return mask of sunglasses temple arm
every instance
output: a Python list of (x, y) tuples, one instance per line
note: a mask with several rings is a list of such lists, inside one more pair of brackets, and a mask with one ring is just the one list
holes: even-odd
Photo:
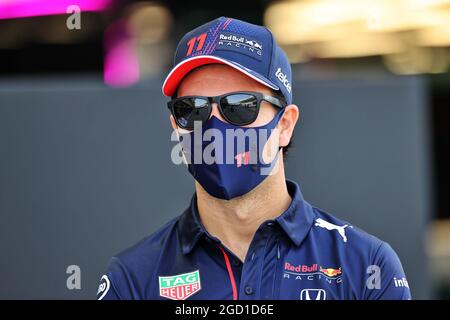
[(276, 106), (280, 108), (281, 108), (285, 107), (281, 104), (280, 100), (271, 96), (263, 95), (263, 99)]

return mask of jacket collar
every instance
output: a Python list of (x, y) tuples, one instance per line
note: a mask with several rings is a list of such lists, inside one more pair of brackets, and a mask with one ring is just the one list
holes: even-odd
[(295, 245), (299, 246), (307, 235), (313, 223), (315, 214), (314, 214), (312, 206), (307, 202), (304, 199), (298, 184), (290, 180), (286, 180), (288, 191), (292, 198), (291, 204), (289, 206), (282, 214), (275, 219)]
[[(313, 209), (310, 204), (305, 201), (297, 183), (286, 179), (288, 191), (292, 199), (291, 203), (287, 209), (279, 216), (275, 219), (287, 235), (296, 246), (299, 246), (308, 233), (312, 225), (314, 218), (314, 214)], [(210, 235), (201, 222), (198, 212), (196, 198), (196, 194), (193, 194), (190, 205), (181, 216), (177, 226), (180, 237), (181, 245), (183, 254), (187, 254), (191, 252), (201, 237), (205, 235), (215, 241), (220, 243), (220, 240)]]

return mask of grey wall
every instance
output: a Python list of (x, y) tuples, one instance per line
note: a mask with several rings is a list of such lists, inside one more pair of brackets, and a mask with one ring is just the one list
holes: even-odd
[[(111, 90), (92, 77), (81, 78), (0, 80), (0, 276), (0, 298), (69, 298), (95, 298), (99, 279), (111, 256), (136, 242), (182, 211), (188, 203), (193, 189), (192, 180), (183, 166), (174, 166), (170, 160), (170, 151), (174, 143), (170, 141), (170, 128), (164, 99), (160, 93), (161, 80), (149, 81), (129, 89)], [(351, 222), (391, 243), (403, 261), (415, 298), (429, 297), (428, 278), (423, 245), (424, 226), (430, 214), (429, 188), (430, 178), (425, 86), (419, 79), (406, 77), (393, 79), (362, 79), (331, 81), (295, 81), (295, 97), (302, 110), (301, 122), (295, 133), (295, 144), (287, 161), (288, 176), (300, 182), (305, 197), (313, 204)], [(66, 285), (66, 267), (73, 264), (81, 267), (81, 290), (67, 290)]]

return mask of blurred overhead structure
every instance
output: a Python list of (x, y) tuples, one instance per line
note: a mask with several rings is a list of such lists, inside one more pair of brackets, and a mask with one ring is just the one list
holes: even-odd
[(162, 4), (155, 2), (139, 2), (125, 7), (124, 12), (121, 18), (111, 24), (106, 30), (104, 36), (104, 80), (106, 84), (115, 87), (124, 87), (132, 85), (144, 78), (159, 75), (162, 66), (166, 64), (168, 59), (171, 55), (168, 36), (172, 25), (172, 16), (169, 10)]
[[(116, 61), (117, 57), (135, 57), (122, 65), (135, 65), (138, 69), (134, 76), (127, 79), (142, 79), (148, 76), (157, 76), (169, 66), (175, 44), (186, 31), (221, 15), (229, 16), (259, 24), (264, 23), (272, 30), (293, 63), (304, 62), (313, 59), (365, 58), (358, 61), (366, 62), (365, 57), (375, 57), (376, 62), (382, 61), (389, 70), (397, 74), (440, 73), (449, 70), (450, 61), (450, 0), (261, 0), (245, 2), (234, 0), (221, 1), (193, 0), (186, 2), (171, 0), (148, 1), (136, 0), (0, 0), (0, 74), (72, 72), (90, 72), (114, 74), (110, 68), (107, 72), (103, 67), (107, 64), (114, 66), (120, 64), (106, 62), (114, 47), (121, 53), (127, 46), (126, 55), (119, 54), (111, 61)], [(70, 15), (66, 9), (75, 4), (81, 9), (81, 28), (73, 30), (66, 27), (66, 21)], [(111, 31), (107, 41), (103, 38), (108, 30), (115, 30), (113, 26), (119, 20), (125, 31), (118, 34), (121, 41), (111, 41)], [(352, 64), (346, 71), (353, 70), (356, 60), (341, 60), (337, 63), (331, 63), (332, 67)], [(310, 69), (314, 71), (317, 65), (311, 64)]]
[(279, 42), (284, 46), (292, 62), (302, 62), (314, 58), (349, 58), (382, 55), (387, 67), (393, 72), (403, 74), (426, 73), (439, 73), (448, 70), (450, 59), (450, 0), (286, 0), (272, 3), (267, 9), (264, 16), (264, 22), (274, 33)]
[(0, 0), (0, 19), (22, 18), (27, 17), (50, 15), (65, 14), (70, 6), (75, 5), (79, 7), (83, 12), (96, 11), (100, 11), (106, 9), (111, 4), (112, 0)]

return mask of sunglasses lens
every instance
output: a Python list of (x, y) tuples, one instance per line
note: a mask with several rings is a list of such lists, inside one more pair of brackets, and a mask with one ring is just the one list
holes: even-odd
[(251, 94), (243, 93), (235, 93), (221, 98), (220, 103), (223, 115), (226, 119), (228, 121), (236, 125), (244, 125), (249, 124), (256, 120), (258, 112), (258, 106), (257, 108), (258, 101), (257, 97)]
[(174, 102), (173, 107), (174, 115), (176, 119), (179, 126), (185, 129), (193, 130), (194, 126), (194, 121), (201, 121), (203, 122), (207, 120), (209, 116), (209, 104), (207, 99), (201, 98), (183, 98)]

